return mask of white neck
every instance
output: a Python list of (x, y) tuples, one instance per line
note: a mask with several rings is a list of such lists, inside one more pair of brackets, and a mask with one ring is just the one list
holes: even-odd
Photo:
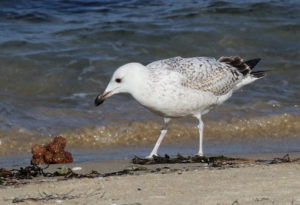
[(150, 89), (150, 85), (146, 82), (150, 82), (148, 80), (150, 73), (148, 69), (144, 66), (140, 64), (137, 64), (136, 66), (135, 64), (133, 69), (130, 69), (130, 82), (128, 82), (128, 88), (127, 86), (128, 92), (128, 93), (132, 95), (136, 100), (143, 104), (141, 101), (146, 98), (148, 97), (146, 96), (148, 92), (144, 92)]

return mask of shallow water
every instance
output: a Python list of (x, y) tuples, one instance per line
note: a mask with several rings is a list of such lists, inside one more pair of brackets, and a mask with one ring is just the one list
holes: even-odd
[[(152, 146), (159, 132), (161, 119), (136, 103), (130, 96), (124, 95), (114, 96), (100, 107), (93, 107), (93, 101), (96, 95), (103, 91), (111, 75), (116, 68), (125, 63), (135, 61), (145, 64), (159, 59), (177, 56), (189, 57), (194, 56), (214, 56), (239, 55), (247, 59), (262, 57), (257, 69), (271, 70), (266, 78), (260, 80), (236, 93), (222, 106), (215, 109), (205, 116), (205, 143), (227, 142), (228, 146), (235, 141), (260, 140), (266, 140), (265, 147), (257, 148), (256, 152), (262, 152), (273, 139), (284, 141), (292, 140), (291, 149), (295, 150), (294, 144), (300, 142), (300, 68), (300, 1), (260, 1), (256, 0), (240, 1), (171, 1), (91, 1), (64, 1), (2, 0), (0, 5), (0, 155), (29, 152), (32, 144), (49, 142), (51, 137), (61, 134), (68, 139), (68, 147), (75, 150), (92, 148), (105, 150), (116, 147)], [(172, 140), (180, 144), (183, 140), (190, 142), (186, 147), (192, 146), (197, 140), (196, 122), (190, 119), (175, 120), (170, 126), (170, 132), (164, 143), (172, 147)], [(229, 150), (238, 153), (242, 150), (233, 146)], [(276, 152), (281, 150), (275, 145), (270, 151)], [(134, 152), (140, 153), (137, 147)], [(111, 158), (115, 154), (108, 154)]]

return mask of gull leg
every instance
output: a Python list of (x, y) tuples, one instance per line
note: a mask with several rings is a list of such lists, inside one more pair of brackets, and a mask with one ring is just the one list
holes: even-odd
[(197, 117), (199, 121), (198, 129), (199, 131), (199, 150), (198, 154), (199, 156), (203, 156), (204, 155), (203, 152), (203, 130), (204, 124), (201, 118), (201, 114), (198, 116)]
[(154, 155), (157, 156), (157, 152), (163, 139), (167, 132), (167, 125), (170, 120), (170, 118), (164, 118), (163, 125), (163, 126), (161, 130), (160, 135), (152, 151), (149, 156), (145, 157), (148, 158), (152, 158)]

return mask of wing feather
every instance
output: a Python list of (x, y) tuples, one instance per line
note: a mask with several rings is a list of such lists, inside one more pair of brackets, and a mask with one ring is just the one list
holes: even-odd
[(243, 74), (231, 65), (223, 62), (218, 61), (214, 58), (200, 57), (188, 58), (177, 57), (173, 58), (156, 61), (147, 65), (148, 69), (167, 69), (179, 73), (181, 76), (181, 85), (185, 87), (194, 89), (202, 91), (210, 92), (217, 96), (220, 96), (225, 94), (232, 90), (243, 78)]

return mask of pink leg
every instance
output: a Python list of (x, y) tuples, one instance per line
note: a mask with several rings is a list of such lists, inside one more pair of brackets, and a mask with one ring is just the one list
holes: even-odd
[(160, 136), (159, 137), (152, 151), (149, 156), (145, 157), (148, 158), (152, 158), (154, 155), (157, 156), (157, 152), (163, 139), (167, 132), (167, 125), (170, 120), (170, 118), (164, 118), (163, 127), (161, 130)]
[(197, 117), (199, 121), (198, 129), (199, 131), (199, 150), (198, 154), (199, 156), (203, 156), (204, 155), (203, 152), (203, 132), (204, 124), (201, 118), (201, 115), (200, 115)]

